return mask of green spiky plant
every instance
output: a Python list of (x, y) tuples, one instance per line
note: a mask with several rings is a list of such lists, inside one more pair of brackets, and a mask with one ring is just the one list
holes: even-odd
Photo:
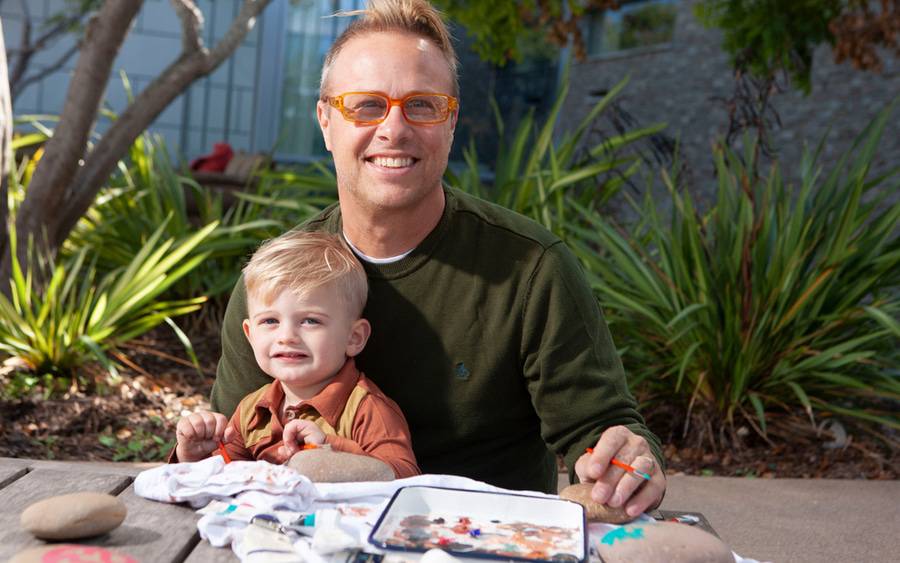
[[(207, 258), (207, 253), (195, 253), (196, 247), (217, 227), (216, 222), (207, 225), (185, 240), (177, 243), (174, 239), (161, 239), (167, 224), (163, 222), (124, 268), (99, 276), (86, 247), (69, 257), (52, 260), (34, 258), (23, 267), (14, 257), (12, 263), (11, 293), (9, 299), (0, 293), (0, 351), (34, 376), (24, 390), (41, 382), (51, 392), (61, 380), (76, 388), (80, 385), (92, 386), (93, 382), (83, 369), (93, 362), (101, 364), (111, 376), (117, 375), (116, 365), (106, 352), (164, 322), (171, 325), (192, 357), (193, 353), (187, 338), (172, 321), (173, 317), (196, 311), (204, 301), (204, 297), (168, 301), (158, 299), (166, 290)], [(15, 228), (10, 223), (11, 256), (16, 257)], [(38, 275), (38, 268), (45, 268), (49, 275)]]
[(898, 190), (897, 169), (875, 175), (869, 171), (895, 103), (881, 112), (826, 175), (819, 161), (822, 145), (801, 159), (798, 187), (785, 185), (776, 165), (765, 175), (756, 175), (752, 142), (743, 158), (720, 147), (715, 150), (718, 184), (717, 198), (709, 211), (700, 214), (688, 194), (676, 191), (668, 177), (664, 179), (672, 199), (671, 217), (662, 217), (649, 196), (641, 207), (642, 218), (629, 232), (583, 207), (579, 210), (588, 227), (576, 227), (579, 237), (570, 241), (585, 265), (638, 393), (652, 402), (679, 404), (690, 420), (702, 417), (704, 424), (693, 425), (698, 440), (739, 443), (734, 427), (748, 424), (765, 437), (781, 412), (803, 409), (813, 425), (824, 416), (871, 424), (867, 427), (886, 437), (886, 428), (900, 429), (898, 402), (900, 398), (900, 322), (900, 237), (898, 233), (900, 202), (884, 199)]
[(202, 294), (212, 298), (221, 297), (231, 290), (246, 259), (261, 242), (286, 230), (337, 199), (333, 174), (320, 164), (303, 170), (258, 170), (256, 182), (232, 193), (237, 201), (232, 205), (226, 205), (223, 192), (202, 187), (187, 174), (178, 172), (170, 161), (163, 140), (145, 135), (135, 141), (127, 162), (120, 162), (118, 173), (101, 192), (95, 203), (67, 240), (66, 248), (73, 251), (88, 246), (97, 254), (99, 267), (108, 271), (126, 264), (157, 226), (167, 219), (165, 235), (181, 241), (197, 231), (197, 224), (207, 224), (214, 221), (220, 225), (196, 248), (210, 257), (168, 291), (176, 299)]
[(660, 124), (642, 128), (608, 138), (594, 146), (584, 146), (585, 135), (591, 126), (611, 104), (627, 83), (627, 79), (621, 81), (598, 102), (573, 131), (560, 134), (557, 130), (558, 118), (568, 96), (568, 80), (562, 79), (560, 91), (545, 122), (538, 126), (531, 112), (523, 118), (508, 141), (505, 135), (505, 126), (495, 103), (492, 99), (500, 145), (491, 183), (483, 182), (475, 145), (471, 142), (464, 152), (466, 167), (459, 173), (448, 172), (445, 178), (449, 184), (479, 197), (499, 204), (533, 219), (565, 240), (569, 239), (569, 226), (576, 217), (568, 203), (571, 199), (583, 207), (595, 211), (601, 208), (641, 166), (640, 156), (626, 150), (632, 143), (660, 132), (665, 126)]

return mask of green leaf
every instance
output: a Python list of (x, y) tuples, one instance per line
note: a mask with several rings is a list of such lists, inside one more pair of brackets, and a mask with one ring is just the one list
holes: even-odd
[(763, 434), (765, 435), (767, 431), (765, 410), (758, 394), (752, 392), (748, 394), (748, 398), (753, 406)]

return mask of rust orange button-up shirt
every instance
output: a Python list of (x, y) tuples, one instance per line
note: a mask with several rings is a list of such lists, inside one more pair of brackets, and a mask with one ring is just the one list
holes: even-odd
[[(333, 450), (371, 456), (384, 462), (392, 468), (397, 479), (420, 474), (411, 445), (411, 438), (408, 425), (398, 405), (384, 394), (376, 385), (356, 369), (354, 360), (350, 358), (331, 382), (314, 397), (288, 409), (285, 420), (280, 420), (279, 411), (285, 395), (280, 382), (277, 380), (243, 399), (228, 424), (236, 431), (234, 437), (225, 447), (233, 460), (264, 460), (281, 465), (287, 461), (281, 450), (284, 425), (294, 418), (321, 419), (317, 424), (326, 431), (326, 442)], [(350, 425), (341, 424), (345, 409), (356, 406)], [(329, 433), (328, 427), (347, 432), (345, 436)], [(362, 397), (355, 406), (351, 396)], [(245, 429), (242, 433), (241, 417), (245, 419)]]

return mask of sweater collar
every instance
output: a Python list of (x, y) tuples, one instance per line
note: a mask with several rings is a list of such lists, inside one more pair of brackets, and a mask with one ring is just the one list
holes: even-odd
[[(370, 278), (390, 280), (407, 276), (425, 264), (437, 249), (447, 233), (449, 229), (451, 218), (457, 206), (458, 201), (452, 189), (444, 186), (445, 204), (440, 220), (433, 230), (403, 259), (387, 264), (375, 264), (361, 260), (367, 273)], [(329, 232), (338, 233), (343, 233), (342, 217), (339, 206), (335, 206), (333, 213), (326, 219), (326, 228)]]

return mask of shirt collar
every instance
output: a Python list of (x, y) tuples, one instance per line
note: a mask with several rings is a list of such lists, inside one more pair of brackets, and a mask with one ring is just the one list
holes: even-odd
[[(332, 426), (336, 428), (351, 393), (355, 387), (359, 378), (359, 373), (356, 368), (354, 358), (348, 358), (344, 365), (334, 378), (320, 392), (310, 399), (302, 402), (298, 405), (287, 409), (302, 412), (312, 408)], [(277, 387), (278, 403), (274, 404), (273, 413), (277, 411), (284, 397), (284, 392), (281, 386), (281, 382), (276, 380), (272, 386), (273, 388)], [(265, 395), (264, 399), (270, 395), (272, 390)]]

